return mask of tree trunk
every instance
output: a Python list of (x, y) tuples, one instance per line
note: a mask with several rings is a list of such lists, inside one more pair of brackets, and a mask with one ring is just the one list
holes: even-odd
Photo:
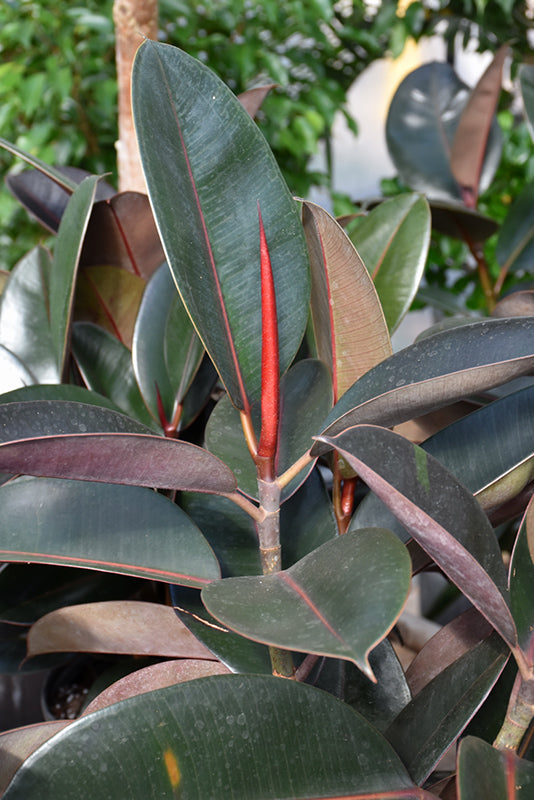
[(158, 0), (114, 0), (113, 14), (116, 36), (116, 54), (118, 89), (118, 127), (119, 137), (116, 144), (119, 185), (119, 191), (138, 191), (146, 194), (146, 186), (141, 166), (133, 121), (131, 102), (131, 72), (135, 54), (144, 37), (150, 39), (157, 39), (158, 25)]

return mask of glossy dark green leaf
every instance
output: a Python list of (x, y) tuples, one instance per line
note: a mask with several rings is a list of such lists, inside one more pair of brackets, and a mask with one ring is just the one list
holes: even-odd
[(314, 469), (306, 480), (292, 496), (280, 508), (280, 530), (282, 550), (282, 567), (287, 568), (327, 541), (336, 537), (338, 533), (332, 502), (319, 470)]
[(523, 99), (525, 115), (531, 132), (531, 135), (534, 139), (534, 66), (530, 64), (522, 64), (519, 69), (519, 78), (521, 94)]
[(153, 431), (161, 433), (161, 427), (151, 415), (142, 399), (135, 377), (130, 350), (108, 331), (94, 324), (77, 322), (73, 325), (72, 350), (79, 370), (87, 387), (93, 391), (108, 397), (126, 414), (141, 422)]
[(135, 325), (132, 349), (132, 362), (139, 389), (154, 418), (158, 420), (158, 392), (162, 402), (167, 422), (173, 420), (177, 407), (181, 405), (203, 357), (204, 349), (193, 327), (177, 291), (168, 266), (164, 263), (154, 274), (145, 288)]
[(532, 588), (534, 584), (534, 502), (531, 501), (523, 518), (522, 523), (515, 542), (510, 567), (510, 584), (511, 608), (518, 631), (519, 643), (525, 653), (531, 644), (533, 634), (534, 600)]
[(178, 585), (172, 585), (170, 590), (173, 607), (179, 618), (200, 641), (207, 646), (214, 655), (234, 672), (249, 674), (272, 674), (272, 666), (268, 647), (262, 644), (243, 637), (223, 626), (207, 611), (201, 600), (201, 591)]
[(0, 406), (0, 430), (3, 441), (0, 447), (0, 471), (35, 475), (141, 486), (230, 494), (236, 490), (235, 476), (226, 465), (206, 450), (189, 443), (145, 433), (146, 428), (128, 417), (96, 406), (70, 403), (35, 402), (11, 403)]
[(509, 54), (509, 46), (503, 45), (497, 51), (494, 57), (471, 92), (466, 105), (462, 112), (453, 140), (450, 160), (451, 170), (460, 187), (465, 205), (476, 209), (480, 181), (490, 134), (501, 90), (503, 68), (505, 61)]
[(64, 384), (52, 384), (50, 385), (37, 385), (25, 386), (13, 391), (0, 394), (0, 404), (31, 401), (66, 401), (99, 406), (113, 411), (117, 413), (123, 413), (109, 398), (80, 386)]
[[(421, 445), (424, 450), (436, 458), (468, 489), (474, 494), (486, 511), (490, 511), (518, 494), (530, 478), (534, 448), (534, 420), (532, 414), (534, 399), (534, 387), (529, 387), (495, 401), (458, 420), (429, 438)], [(403, 537), (401, 526), (376, 495), (369, 495), (360, 504), (351, 523), (356, 527), (374, 525), (389, 527)]]
[[(52, 265), (49, 253), (44, 248), (38, 247), (31, 250), (12, 270), (0, 299), (0, 343), (22, 361), (33, 377), (32, 383), (60, 383), (60, 375), (50, 325), (48, 302), (48, 289)], [(3, 370), (2, 387), (4, 392), (17, 386), (9, 386), (7, 370)]]
[[(365, 375), (350, 388), (336, 405), (325, 421), (324, 433), (331, 437), (353, 424), (369, 423), (392, 426), (478, 392), (500, 385), (518, 376), (531, 373), (534, 366), (532, 339), (534, 331), (534, 317), (527, 318), (483, 320), (445, 331), (422, 340), (395, 354)], [(311, 453), (317, 456), (326, 449), (316, 444)]]
[(68, 343), (70, 335), (76, 277), (81, 251), (99, 180), (96, 175), (84, 179), (80, 185), (75, 189), (62, 217), (55, 245), (53, 267), (50, 273), (48, 292), (49, 311), (51, 335), (59, 374), (64, 378), (67, 368)]
[(394, 719), (410, 701), (411, 695), (404, 673), (393, 648), (386, 638), (376, 646), (369, 656), (369, 662), (377, 682), (373, 683), (350, 661), (331, 659), (321, 659), (318, 670), (312, 674), (308, 680), (311, 684), (332, 694), (347, 703), (379, 730), (383, 733)]
[(0, 571), (0, 620), (29, 625), (45, 614), (63, 605), (126, 598), (139, 591), (141, 581), (124, 576), (86, 570), (37, 564), (20, 564), (12, 563), (3, 565)]
[(305, 685), (264, 676), (219, 675), (192, 681), (131, 698), (76, 721), (38, 750), (24, 763), (5, 793), (5, 800), (96, 800), (103, 797), (127, 797), (131, 800), (160, 800), (163, 796), (206, 799), (218, 797), (260, 798), (266, 800), (344, 797), (348, 800), (383, 793), (408, 800), (422, 796), (390, 746), (361, 716), (335, 698)]
[[(206, 66), (171, 46), (146, 41), (139, 49), (134, 65), (132, 94), (136, 130), (150, 197), (169, 263), (187, 310), (235, 405), (243, 409), (259, 398), (261, 379), (261, 314), (258, 205), (261, 210), (272, 264), (276, 292), (282, 373), (288, 368), (298, 348), (306, 326), (309, 294), (308, 266), (304, 238), (296, 204), (291, 197), (265, 140), (239, 101)], [(154, 137), (154, 119), (158, 119), (158, 135)]]
[(135, 322), (146, 282), (139, 276), (118, 267), (105, 265), (85, 267), (79, 271), (76, 289), (75, 304), (75, 320), (95, 323), (107, 330), (126, 346), (131, 347)]
[(467, 208), (458, 202), (434, 200), (430, 202), (432, 218), (432, 228), (451, 237), (464, 241), (467, 239), (473, 242), (483, 242), (497, 231), (499, 226), (497, 222), (491, 218), (482, 214), (474, 209)]
[(423, 274), (430, 241), (430, 212), (428, 204), (424, 197), (413, 194), (404, 194), (381, 203), (362, 220), (351, 234), (351, 239), (373, 278), (384, 313), (390, 333), (395, 330), (411, 306)]
[(389, 430), (374, 426), (361, 425), (351, 428), (328, 441), (339, 451), (357, 473), (394, 513), (418, 543), (488, 620), (511, 647), (517, 645), (517, 632), (509, 609), (506, 576), (496, 536), (486, 516), (473, 496), (440, 463), (421, 448)]
[[(231, 578), (213, 583), (202, 592), (202, 598), (209, 612), (229, 628), (254, 640), (286, 649), (339, 657), (353, 661), (369, 678), (373, 675), (368, 659), (369, 652), (390, 630), (403, 607), (409, 587), (411, 573), (408, 552), (395, 536), (388, 531), (376, 528), (345, 535), (327, 542), (285, 571), (266, 576)], [(284, 626), (279, 625), (283, 616)]]
[[(396, 92), (389, 109), (386, 127), (386, 134), (388, 149), (402, 181), (411, 188), (424, 193), (433, 199), (462, 200), (460, 188), (452, 173), (450, 162), (451, 150), (455, 132), (469, 97), (469, 89), (448, 63), (431, 62), (420, 67), (409, 74), (402, 82)], [(494, 119), (489, 137), (481, 178), (481, 189), (488, 188), (500, 158), (501, 148), (501, 135), (497, 123)]]
[[(61, 219), (75, 185), (79, 184), (84, 178), (90, 175), (88, 171), (75, 167), (64, 167), (60, 166), (56, 169), (68, 180), (74, 182), (71, 190), (67, 190), (47, 175), (38, 169), (27, 170), (16, 174), (6, 175), (6, 184), (10, 191), (25, 208), (31, 214), (46, 228), (53, 233), (57, 233)], [(101, 200), (112, 197), (115, 191), (109, 184), (101, 180), (98, 185), (95, 200)], [(108, 263), (103, 261), (99, 263)]]
[(529, 800), (534, 790), (534, 763), (519, 758), (512, 752), (500, 752), (487, 743), (474, 737), (466, 737), (460, 744), (458, 760), (458, 776), (457, 780), (462, 800), (483, 800), (491, 797), (492, 800)]
[(122, 268), (147, 280), (164, 261), (164, 254), (147, 196), (136, 192), (122, 192), (102, 201), (97, 189), (97, 198), (88, 226), (80, 262), (80, 266), (90, 266), (109, 265)]
[(527, 184), (515, 198), (502, 224), (497, 241), (496, 252), (496, 257), (502, 269), (506, 271), (514, 271), (524, 270), (531, 273), (534, 259), (534, 181)]
[(505, 645), (495, 633), (491, 638), (477, 645), (443, 670), (418, 693), (403, 709), (386, 732), (386, 736), (400, 756), (415, 782), (420, 784), (427, 778), (441, 757), (457, 738), (485, 699), (504, 667), (508, 653)]
[[(332, 404), (330, 376), (326, 367), (322, 362), (314, 359), (306, 359), (296, 363), (283, 378), (281, 385), (281, 421), (277, 462), (277, 474), (280, 475), (308, 451), (312, 443), (312, 436)], [(246, 446), (239, 414), (226, 395), (222, 397), (211, 414), (206, 430), (206, 446), (233, 470), (240, 489), (252, 497), (257, 497), (257, 477), (255, 465)], [(283, 489), (282, 499), (289, 497), (306, 477), (311, 468), (311, 464)], [(261, 424), (261, 410), (258, 403), (252, 410), (252, 418), (258, 438)]]
[(319, 206), (312, 203), (303, 203), (303, 223), (310, 256), (312, 282), (311, 305), (311, 318), (318, 357), (327, 365), (331, 373), (335, 399), (339, 398), (359, 377), (393, 352), (388, 330), (378, 296), (365, 264), (346, 234), (334, 219)]
[(212, 547), (217, 557), (223, 577), (261, 573), (261, 566), (256, 528), (252, 519), (234, 503), (226, 498), (215, 495), (202, 495), (198, 493), (183, 492), (180, 496), (180, 505), (197, 525)]
[(0, 558), (4, 561), (15, 561), (58, 564), (116, 572), (146, 578), (201, 587), (220, 575), (217, 562), (210, 547), (194, 523), (174, 504), (161, 495), (144, 488), (75, 481), (25, 478), (0, 487)]

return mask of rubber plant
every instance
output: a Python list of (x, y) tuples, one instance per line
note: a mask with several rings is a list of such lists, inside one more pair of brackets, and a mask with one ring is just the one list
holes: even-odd
[[(0, 559), (109, 571), (155, 581), (166, 590), (155, 603), (123, 599), (58, 607), (34, 622), (27, 635), (28, 655), (93, 649), (159, 656), (159, 661), (106, 688), (74, 722), (37, 725), (0, 735), (5, 800), (102, 798), (385, 798), (529, 798), (534, 780), (529, 735), (534, 697), (532, 557), (533, 387), (513, 382), (532, 374), (534, 317), (482, 318), (426, 337), (393, 354), (389, 332), (407, 310), (421, 278), (429, 241), (430, 213), (422, 195), (408, 194), (374, 217), (374, 234), (400, 268), (378, 295), (366, 265), (341, 227), (323, 208), (291, 198), (271, 153), (246, 110), (210, 69), (173, 47), (145, 41), (135, 59), (132, 90), (135, 123), (151, 205), (166, 261), (143, 285), (137, 313), (130, 312), (132, 345), (82, 317), (89, 291), (83, 260), (98, 248), (96, 220), (117, 215), (120, 195), (93, 202), (101, 180), (92, 175), (77, 183), (33, 160), (33, 167), (66, 191), (53, 261), (41, 251), (34, 252), (7, 277), (0, 307), (1, 352), (15, 383), (0, 405)], [(468, 609), (443, 627), (404, 671), (393, 646), (414, 571), (440, 570), (463, 598)], [(192, 433), (180, 421), (192, 387)], [(30, 173), (30, 207), (38, 208), (35, 173)], [(215, 390), (209, 373), (196, 382), (205, 362), (218, 374)], [(119, 225), (121, 246), (131, 242), (131, 232)], [(442, 758), (458, 745), (456, 765)], [(506, 569), (498, 536), (505, 547), (511, 555)], [(37, 371), (44, 358), (51, 368), (43, 375)]]

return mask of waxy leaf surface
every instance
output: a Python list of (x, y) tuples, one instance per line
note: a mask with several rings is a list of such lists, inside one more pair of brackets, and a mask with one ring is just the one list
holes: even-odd
[(497, 241), (496, 252), (496, 257), (502, 269), (507, 272), (512, 271), (524, 270), (531, 273), (534, 256), (534, 181), (527, 184), (515, 198), (502, 224)]
[[(258, 205), (261, 211), (274, 275), (278, 317), (281, 373), (287, 369), (297, 351), (306, 326), (309, 294), (308, 260), (297, 207), (284, 182), (272, 154), (254, 122), (230, 90), (204, 65), (172, 46), (147, 41), (140, 46), (134, 63), (132, 92), (135, 124), (148, 190), (167, 259), (186, 308), (233, 401), (242, 410), (259, 398), (261, 386), (261, 315)], [(158, 136), (154, 137), (154, 119), (158, 119)]]
[(146, 578), (201, 587), (220, 575), (217, 562), (210, 547), (196, 526), (176, 505), (157, 493), (144, 488), (75, 481), (23, 478), (0, 488), (0, 558), (4, 561), (34, 562), (75, 566), (121, 573)]
[(171, 607), (157, 603), (134, 600), (116, 600), (64, 606), (48, 613), (31, 626), (27, 639), (28, 657), (44, 653), (61, 652), (82, 652), (164, 656), (178, 658), (213, 659), (212, 655), (190, 632), (179, 620)]
[(425, 197), (413, 194), (404, 194), (381, 203), (360, 222), (351, 234), (351, 239), (373, 279), (384, 313), (390, 334), (396, 329), (409, 309), (414, 299), (423, 274), (430, 241), (430, 210)]
[[(525, 653), (531, 646), (533, 636), (534, 598), (533, 588), (534, 582), (534, 501), (531, 501), (528, 506), (515, 542), (510, 567), (510, 581), (511, 608), (518, 631), (519, 641), (521, 647)], [(529, 662), (533, 661), (532, 653), (529, 652)]]
[[(243, 635), (264, 643), (287, 649), (351, 659), (369, 678), (373, 675), (368, 659), (369, 652), (389, 631), (402, 610), (408, 591), (411, 573), (408, 552), (394, 535), (382, 529), (369, 529), (340, 537), (326, 543), (286, 570), (272, 575), (225, 579), (214, 583), (203, 591), (202, 598), (208, 610), (225, 625)], [(284, 626), (279, 625), (283, 616)]]
[(518, 758), (514, 752), (500, 752), (483, 740), (469, 736), (460, 743), (458, 762), (458, 784), (461, 800), (483, 800), (490, 797), (494, 800), (529, 800), (534, 790), (534, 763)]
[(362, 375), (392, 353), (391, 343), (380, 302), (366, 266), (343, 230), (333, 218), (319, 206), (312, 203), (303, 203), (303, 222), (310, 255), (312, 283), (311, 306), (312, 320), (318, 356), (327, 364), (333, 379), (335, 401)]
[[(492, 319), (475, 322), (445, 331), (421, 340), (395, 354), (365, 375), (350, 388), (332, 410), (324, 424), (324, 434), (333, 436), (351, 426), (363, 423), (378, 424), (389, 427), (446, 405), (473, 393), (487, 390), (519, 376), (532, 373), (534, 366), (534, 354), (532, 344), (534, 332), (534, 317), (512, 319)], [(312, 449), (313, 456), (325, 452), (325, 447), (318, 443)]]
[(328, 441), (340, 452), (356, 472), (394, 513), (418, 543), (488, 620), (511, 646), (517, 645), (517, 632), (509, 609), (506, 576), (496, 536), (487, 518), (477, 501), (440, 463), (421, 448), (389, 430), (373, 426), (362, 425), (351, 428)]
[[(354, 800), (384, 793), (401, 800), (422, 797), (391, 747), (373, 727), (346, 705), (320, 691), (298, 683), (261, 676), (220, 675), (180, 684), (135, 697), (80, 718), (41, 748), (21, 767), (5, 794), (5, 800), (82, 800), (126, 796), (131, 800), (159, 800), (163, 797), (204, 798), (227, 797), (299, 800), (340, 797)], [(78, 754), (86, 741), (91, 741), (91, 757), (80, 759)]]

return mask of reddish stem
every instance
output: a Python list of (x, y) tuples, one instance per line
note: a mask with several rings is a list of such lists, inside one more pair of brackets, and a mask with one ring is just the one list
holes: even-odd
[(280, 408), (279, 347), (276, 299), (273, 272), (260, 209), (258, 204), (260, 239), (261, 299), (262, 321), (261, 392), (261, 430), (257, 453), (258, 469), (263, 480), (273, 480), (275, 472), (275, 461), (278, 439)]
[(158, 414), (159, 420), (164, 432), (165, 437), (170, 438), (177, 438), (177, 431), (181, 414), (182, 406), (179, 405), (172, 421), (167, 420), (162, 398), (157, 382), (155, 384)]

